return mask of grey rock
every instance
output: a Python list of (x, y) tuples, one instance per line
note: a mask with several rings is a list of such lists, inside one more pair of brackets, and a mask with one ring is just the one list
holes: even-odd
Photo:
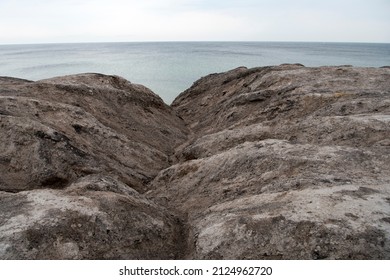
[(388, 219), (390, 212), (390, 150), (388, 140), (390, 136), (390, 73), (388, 69), (341, 67), (306, 68), (300, 65), (280, 65), (282, 66), (247, 69), (242, 67), (225, 73), (210, 75), (199, 80), (175, 100), (172, 105), (191, 130), (191, 138), (176, 149), (178, 163), (160, 172), (151, 185), (154, 190), (148, 193), (149, 197), (169, 208), (174, 200), (175, 210), (187, 217), (190, 246), (190, 258), (205, 259), (390, 259), (390, 226)]
[(96, 74), (81, 74), (79, 75), (60, 77), (37, 82), (31, 82), (9, 78), (1, 78), (0, 83), (0, 171), (2, 175), (0, 179), (0, 190), (15, 191), (43, 188), (62, 188), (76, 179), (89, 174), (101, 173), (114, 176), (139, 191), (145, 191), (146, 185), (161, 169), (170, 165), (170, 155), (174, 152), (173, 148), (186, 139), (186, 128), (183, 123), (175, 114), (159, 97), (143, 86), (132, 84), (119, 77)]
[(96, 74), (84, 74), (61, 77), (36, 82), (4, 77), (0, 81), (0, 259), (302, 259), (390, 259), (390, 75), (389, 68), (361, 68), (346, 66), (308, 68), (299, 64), (248, 69), (242, 67), (223, 73), (209, 75), (197, 81), (168, 107), (159, 97), (143, 86), (132, 84), (119, 77)]
[(45, 189), (25, 191), (14, 193), (0, 192), (1, 211), (0, 220), (0, 255), (2, 259), (167, 259), (180, 257), (180, 249), (176, 238), (180, 229), (175, 219), (165, 210), (144, 198), (139, 193), (113, 178), (99, 175), (90, 175), (76, 181), (64, 190)]

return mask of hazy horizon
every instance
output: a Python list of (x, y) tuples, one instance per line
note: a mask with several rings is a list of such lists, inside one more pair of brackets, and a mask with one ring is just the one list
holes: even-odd
[(350, 41), (343, 41), (345, 42), (339, 41), (259, 41), (261, 40), (255, 41), (256, 40), (250, 41), (222, 41), (224, 40), (218, 41), (189, 41), (191, 40), (185, 41), (173, 41), (175, 40), (167, 41), (155, 41), (149, 40), (151, 41), (91, 41), (69, 42), (50, 42), (28, 43), (0, 43), (0, 45), (4, 46), (11, 45), (44, 45), (76, 44), (128, 44), (135, 43), (133, 44), (154, 43), (214, 43), (212, 42), (219, 43), (315, 43), (322, 44), (320, 43), (329, 44), (390, 44), (390, 42), (372, 42)]

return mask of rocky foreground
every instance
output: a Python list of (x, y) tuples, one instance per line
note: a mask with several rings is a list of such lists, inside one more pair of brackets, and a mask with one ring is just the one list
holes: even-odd
[(252, 69), (240, 68), (224, 73), (210, 75), (200, 79), (168, 106), (156, 95), (145, 87), (131, 83), (119, 77), (96, 74), (85, 74), (61, 77), (36, 82), (0, 76), (0, 259), (390, 259), (390, 68), (327, 67), (309, 68), (297, 64)]

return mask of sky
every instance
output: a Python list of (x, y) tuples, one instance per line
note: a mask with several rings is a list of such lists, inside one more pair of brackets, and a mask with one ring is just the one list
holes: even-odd
[(303, 41), (326, 42), (379, 42), (390, 43), (390, 0), (264, 0), (0, 0), (0, 44), (88, 42), (177, 41)]

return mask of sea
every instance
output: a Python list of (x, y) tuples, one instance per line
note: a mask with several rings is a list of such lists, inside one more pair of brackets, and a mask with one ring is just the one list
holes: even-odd
[(348, 65), (370, 67), (390, 66), (390, 44), (370, 43), (266, 42), (150, 42), (138, 43), (134, 42), (124, 43), (82, 43), (19, 45), (0, 45), (0, 76), (9, 76), (33, 80), (37, 80), (59, 76), (80, 73), (99, 73), (122, 76), (133, 83), (143, 84), (155, 92), (169, 105), (176, 96), (191, 86), (194, 81), (208, 74), (226, 71), (240, 66), (253, 67), (273, 65), (278, 65), (284, 63), (300, 63), (306, 66)]

